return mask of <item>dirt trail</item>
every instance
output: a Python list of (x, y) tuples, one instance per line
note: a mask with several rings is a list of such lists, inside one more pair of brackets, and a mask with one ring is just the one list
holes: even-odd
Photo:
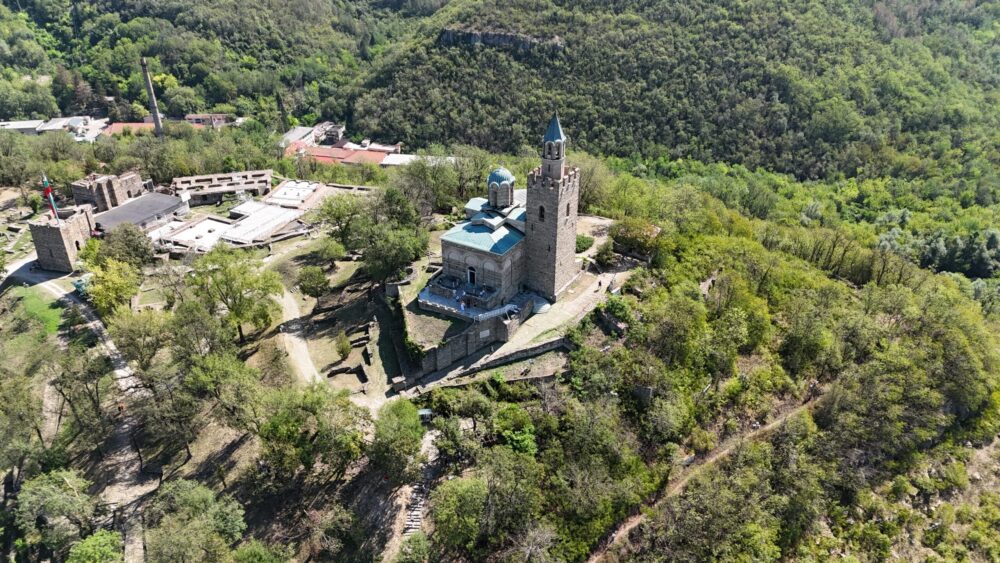
[(303, 329), (302, 315), (295, 296), (285, 289), (281, 297), (282, 317), (283, 324), (281, 338), (289, 357), (290, 362), (300, 381), (306, 384), (321, 383), (325, 381), (315, 366), (310, 356), (307, 342), (300, 334)]
[[(141, 563), (144, 559), (143, 525), (141, 507), (143, 499), (157, 488), (159, 480), (143, 478), (140, 457), (131, 444), (131, 437), (136, 428), (137, 422), (134, 416), (125, 415), (119, 417), (109, 441), (110, 449), (100, 465), (100, 473), (112, 476), (101, 494), (102, 500), (116, 512), (119, 526), (125, 537), (125, 563)], [(50, 280), (41, 281), (45, 274), (33, 273), (23, 281), (32, 282), (67, 305), (77, 305), (88, 326), (98, 336), (101, 349), (110, 358), (115, 369), (114, 379), (121, 392), (127, 396), (133, 393), (138, 383), (134, 375), (110, 338), (105, 326), (93, 310), (72, 293)]]
[[(764, 437), (777, 429), (793, 416), (816, 406), (823, 395), (819, 395), (805, 403), (780, 415), (772, 421), (748, 433), (733, 437), (704, 457), (688, 467), (681, 470), (677, 479), (671, 482), (667, 486), (651, 504), (654, 513), (663, 503), (682, 492), (692, 478), (726, 458), (740, 445)], [(608, 554), (628, 539), (630, 532), (646, 519), (646, 511), (641, 511), (622, 522), (608, 538), (598, 546), (588, 559), (588, 563), (596, 563), (608, 561)]]

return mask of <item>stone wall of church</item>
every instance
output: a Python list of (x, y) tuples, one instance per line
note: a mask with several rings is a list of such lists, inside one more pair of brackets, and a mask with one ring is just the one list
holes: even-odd
[(445, 241), (442, 248), (444, 274), (454, 276), (464, 281), (468, 281), (469, 268), (475, 268), (477, 284), (492, 287), (498, 290), (500, 304), (507, 301), (519, 292), (524, 279), (523, 244), (518, 245), (504, 256), (500, 256), (487, 252), (479, 251), (458, 245), (450, 244)]

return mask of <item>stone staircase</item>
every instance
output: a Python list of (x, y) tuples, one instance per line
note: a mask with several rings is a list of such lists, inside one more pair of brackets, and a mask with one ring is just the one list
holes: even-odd
[(427, 499), (428, 487), (426, 481), (422, 481), (413, 488), (407, 510), (406, 522), (404, 527), (403, 536), (408, 537), (420, 531), (422, 527), (424, 513), (424, 509)]
[(421, 473), (420, 480), (412, 487), (409, 501), (407, 505), (406, 519), (403, 530), (403, 538), (408, 537), (422, 530), (424, 516), (427, 511), (427, 504), (430, 485), (434, 480), (439, 469), (437, 465), (438, 451), (434, 443), (439, 432), (432, 430), (425, 433), (421, 446), (421, 453), (425, 456), (425, 460), (421, 467)]

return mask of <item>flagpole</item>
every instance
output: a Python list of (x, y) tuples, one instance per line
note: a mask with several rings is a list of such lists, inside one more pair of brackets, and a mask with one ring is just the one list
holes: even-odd
[(53, 191), (51, 185), (51, 183), (47, 177), (47, 175), (43, 173), (42, 184), (44, 196), (48, 203), (54, 219), (56, 220), (57, 224), (61, 226), (62, 222), (58, 215), (58, 209), (54, 199)]

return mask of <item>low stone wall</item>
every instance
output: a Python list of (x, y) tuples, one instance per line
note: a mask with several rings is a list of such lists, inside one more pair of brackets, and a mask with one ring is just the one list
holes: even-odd
[(401, 288), (410, 285), (416, 279), (418, 274), (417, 270), (410, 266), (407, 271), (407, 275), (401, 280), (393, 282), (387, 282), (385, 285), (385, 292), (390, 297), (399, 297), (401, 292)]
[(463, 377), (521, 361), (542, 355), (549, 352), (562, 349), (567, 351), (571, 350), (573, 346), (566, 337), (559, 337), (552, 340), (547, 341), (532, 347), (522, 349), (500, 357), (492, 359), (482, 364), (478, 364), (458, 374), (457, 377)]
[(474, 323), (463, 332), (426, 351), (420, 367), (418, 378), (445, 368), (495, 343), (506, 341), (510, 335), (508, 328), (501, 316), (481, 322)]

